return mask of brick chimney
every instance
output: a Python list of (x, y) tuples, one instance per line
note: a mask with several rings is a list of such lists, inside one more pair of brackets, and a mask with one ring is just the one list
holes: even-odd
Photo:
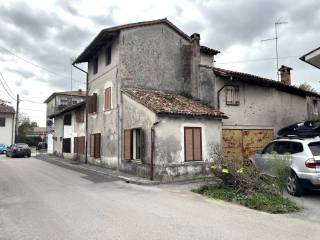
[(280, 75), (280, 79), (281, 83), (288, 85), (291, 85), (291, 76), (290, 71), (293, 69), (291, 68), (283, 65), (279, 68), (278, 72), (279, 70)]
[(193, 97), (198, 99), (200, 96), (199, 90), (200, 70), (201, 55), (200, 54), (200, 34), (196, 33), (194, 33), (190, 36), (191, 42), (191, 94)]

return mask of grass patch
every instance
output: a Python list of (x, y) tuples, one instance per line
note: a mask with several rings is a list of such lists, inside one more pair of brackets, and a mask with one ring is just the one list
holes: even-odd
[(295, 212), (300, 210), (299, 206), (295, 203), (281, 195), (274, 195), (276, 194), (258, 192), (248, 195), (237, 193), (231, 188), (228, 188), (221, 185), (212, 185), (208, 186), (203, 186), (197, 189), (193, 189), (192, 191), (203, 195), (210, 198), (218, 199), (231, 202), (236, 202), (240, 204), (249, 208), (267, 212), (270, 213), (290, 213)]

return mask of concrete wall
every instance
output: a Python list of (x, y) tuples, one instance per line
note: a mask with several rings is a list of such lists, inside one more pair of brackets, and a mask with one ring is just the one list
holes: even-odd
[(14, 114), (10, 114), (0, 113), (0, 118), (5, 118), (5, 126), (3, 127), (0, 126), (0, 143), (3, 144), (10, 145), (14, 143), (14, 129), (15, 125), (14, 120)]
[(77, 96), (76, 96), (57, 95), (55, 97), (50, 100), (47, 104), (47, 117), (62, 110), (62, 108), (59, 109), (59, 105), (65, 104), (67, 101), (67, 104), (68, 106), (81, 102), (85, 100), (85, 97)]
[(63, 116), (59, 116), (54, 119), (54, 133), (53, 138), (54, 136), (53, 143), (53, 153), (59, 156), (62, 156), (62, 148), (63, 130)]
[(124, 87), (131, 87), (149, 89), (154, 89), (180, 92), (184, 92), (184, 82), (189, 80), (190, 76), (188, 68), (186, 71), (186, 54), (190, 53), (185, 51), (185, 46), (191, 44), (165, 24), (160, 24), (158, 25), (149, 26), (138, 28), (125, 30), (120, 33), (120, 70), (119, 75), (121, 80), (121, 85)]
[[(128, 172), (144, 177), (149, 177), (150, 175), (151, 141), (151, 129), (153, 125), (157, 120), (155, 113), (154, 113), (142, 105), (136, 102), (129, 97), (123, 94), (123, 129), (128, 129), (141, 128), (144, 140), (143, 145), (142, 158), (139, 160), (133, 160), (131, 161), (123, 160), (123, 154), (121, 157), (121, 167), (120, 165), (122, 171)], [(122, 132), (121, 136), (123, 136), (123, 130)], [(120, 145), (123, 146), (123, 144)]]
[[(105, 60), (105, 49), (102, 49), (97, 56), (98, 58), (98, 71), (95, 75), (93, 72), (93, 65), (91, 61), (88, 65), (89, 77), (89, 95), (96, 93), (98, 97), (97, 104), (97, 113), (89, 114), (88, 117), (88, 153), (90, 153), (90, 134), (101, 133), (101, 158), (98, 159), (88, 156), (88, 161), (93, 164), (99, 165), (110, 168), (116, 168), (118, 164), (118, 126), (117, 119), (118, 111), (117, 107), (119, 100), (119, 82), (117, 81), (119, 57), (119, 39), (115, 39), (112, 44), (111, 59), (111, 64), (106, 65)], [(104, 106), (105, 99), (104, 94), (105, 89), (111, 86), (111, 110), (105, 111)]]
[[(192, 178), (201, 175), (206, 175), (209, 171), (208, 165), (212, 159), (212, 147), (216, 144), (221, 144), (222, 138), (222, 126), (220, 120), (189, 118), (160, 118), (160, 123), (155, 128), (155, 178), (165, 182), (166, 181), (170, 181), (174, 179)], [(201, 127), (202, 141), (202, 161), (185, 162), (184, 135), (184, 127)]]
[[(307, 102), (306, 97), (303, 97), (280, 91), (273, 88), (254, 85), (236, 81), (227, 83), (231, 85), (239, 86), (239, 90), (240, 106), (234, 106), (226, 105), (226, 101), (225, 90), (222, 90), (220, 96), (220, 110), (226, 114), (230, 119), (223, 119), (223, 126), (226, 128), (271, 128), (275, 130), (275, 133), (281, 128), (294, 123), (306, 120), (308, 119)], [(220, 78), (216, 78), (217, 89), (220, 89), (227, 81)]]

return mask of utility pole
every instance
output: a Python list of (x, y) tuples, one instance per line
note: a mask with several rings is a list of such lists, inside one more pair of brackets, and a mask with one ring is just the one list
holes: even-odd
[(18, 128), (19, 114), (19, 100), (20, 102), (19, 98), (19, 94), (17, 94), (17, 98), (16, 109), (16, 121), (15, 125), (16, 123), (15, 128), (15, 143), (17, 143), (18, 132)]
[(288, 22), (281, 21), (281, 19), (278, 20), (274, 23), (275, 27), (275, 37), (262, 40), (261, 40), (262, 42), (266, 41), (270, 41), (275, 40), (276, 59), (276, 67), (277, 79), (279, 82), (279, 74), (278, 70), (279, 68), (279, 64), (278, 47), (278, 25), (283, 24), (287, 24)]

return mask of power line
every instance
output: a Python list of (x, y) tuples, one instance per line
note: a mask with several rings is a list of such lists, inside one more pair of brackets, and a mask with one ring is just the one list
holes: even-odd
[(14, 96), (15, 95), (11, 89), (10, 88), (3, 76), (1, 72), (0, 71), (1, 78), (2, 78), (4, 82), (7, 87), (7, 88), (11, 94), (12, 95)]
[(42, 112), (46, 112), (46, 110), (41, 110), (33, 109), (23, 108), (19, 108), (22, 110), (33, 111)]
[[(226, 64), (239, 63), (254, 62), (267, 61), (271, 60), (275, 60), (278, 58), (274, 57), (270, 57), (270, 58), (253, 59), (245, 60), (234, 61), (226, 62), (220, 62), (222, 63), (217, 62), (214, 64)], [(285, 57), (280, 57), (277, 59), (283, 59), (294, 58), (301, 57), (299, 56), (287, 56)]]
[(38, 104), (46, 104), (42, 102), (30, 101), (32, 100), (21, 99), (21, 101), (26, 102), (28, 102)]
[[(65, 78), (69, 80), (69, 77), (63, 74), (58, 73), (51, 70), (47, 68), (40, 65), (34, 63), (29, 60), (26, 59), (16, 54), (8, 49), (1, 46), (0, 47), (0, 48), (6, 51), (12, 55), (25, 62), (34, 66), (50, 73), (57, 76)], [(84, 82), (77, 80), (73, 79), (73, 81), (79, 82), (85, 84)]]
[[(2, 79), (0, 79), (0, 82), (6, 92), (10, 98), (11, 98), (15, 101), (17, 100), (9, 93), (4, 84), (2, 81)], [(1, 75), (2, 75), (2, 74), (1, 73)]]

